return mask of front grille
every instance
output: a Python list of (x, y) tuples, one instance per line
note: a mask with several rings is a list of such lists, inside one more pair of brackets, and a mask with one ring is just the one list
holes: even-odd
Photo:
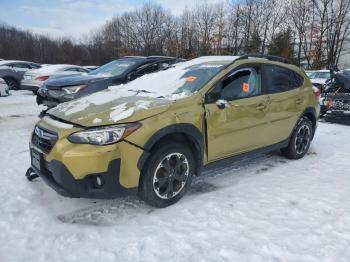
[(334, 100), (332, 103), (332, 108), (338, 110), (345, 110), (349, 111), (350, 109), (350, 101), (348, 100), (342, 100), (338, 99), (340, 100)]
[(57, 134), (56, 133), (43, 128), (36, 125), (32, 136), (32, 143), (40, 149), (46, 153), (49, 153), (55, 144), (58, 138)]

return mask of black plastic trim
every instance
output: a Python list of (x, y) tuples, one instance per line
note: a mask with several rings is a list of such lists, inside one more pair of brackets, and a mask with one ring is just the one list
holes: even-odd
[(238, 161), (246, 158), (260, 155), (264, 154), (287, 147), (289, 143), (290, 139), (290, 137), (287, 138), (287, 139), (281, 142), (265, 147), (261, 148), (251, 151), (237, 155), (236, 155), (222, 159), (213, 161), (202, 167), (201, 172), (208, 171), (215, 169), (223, 165), (225, 165), (233, 162), (234, 161)]
[(202, 133), (198, 129), (198, 128), (191, 124), (182, 123), (178, 124), (171, 125), (161, 129), (154, 134), (146, 143), (143, 148), (145, 150), (138, 161), (137, 165), (139, 170), (141, 172), (144, 165), (146, 161), (150, 154), (150, 152), (153, 146), (164, 137), (175, 133), (182, 133), (189, 137), (194, 141), (200, 152), (198, 156), (198, 163), (202, 164), (203, 155), (204, 151), (204, 139)]
[[(59, 194), (63, 196), (75, 198), (86, 198), (109, 199), (138, 193), (137, 192), (137, 187), (133, 188), (126, 188), (119, 184), (120, 168), (120, 159), (116, 159), (111, 161), (106, 172), (89, 174), (84, 178), (80, 180), (75, 179), (63, 163), (59, 161), (55, 160), (47, 163), (41, 154), (41, 165), (39, 170), (32, 166), (35, 172), (52, 188)], [(94, 179), (96, 176), (100, 176), (103, 182), (103, 186), (99, 188), (94, 185)]]

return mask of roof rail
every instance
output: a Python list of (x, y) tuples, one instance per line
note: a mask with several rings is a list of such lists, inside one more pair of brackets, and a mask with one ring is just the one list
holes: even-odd
[(170, 59), (175, 57), (166, 56), (162, 56), (158, 55), (160, 56), (155, 55), (153, 56), (149, 56), (145, 58), (148, 59)]
[(235, 61), (240, 60), (251, 58), (260, 58), (267, 59), (269, 60), (283, 63), (292, 64), (292, 63), (289, 59), (277, 56), (261, 54), (246, 54), (248, 55), (243, 55), (236, 59)]
[(144, 56), (124, 56), (121, 58), (147, 58)]

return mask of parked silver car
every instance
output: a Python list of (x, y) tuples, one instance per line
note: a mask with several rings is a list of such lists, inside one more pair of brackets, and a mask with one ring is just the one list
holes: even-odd
[(7, 84), (3, 78), (0, 78), (0, 97), (4, 96), (8, 96), (9, 94), (9, 88)]
[(26, 71), (33, 69), (37, 69), (41, 67), (40, 65), (32, 62), (23, 61), (15, 60), (3, 60), (1, 61), (0, 62), (0, 78), (3, 78), (6, 82), (9, 87), (9, 88), (14, 90), (19, 89), (20, 83), (21, 80)]
[(64, 64), (60, 64), (56, 65), (48, 65), (36, 70), (31, 70), (25, 73), (23, 79), (21, 83), (20, 89), (25, 90), (29, 90), (36, 94), (37, 90), (41, 87), (46, 80), (51, 79), (64, 77), (69, 76), (76, 76), (84, 74), (89, 72), (89, 70), (84, 68), (80, 66)]

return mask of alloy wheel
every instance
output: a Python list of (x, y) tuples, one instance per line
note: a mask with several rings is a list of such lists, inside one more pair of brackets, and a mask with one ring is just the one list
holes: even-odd
[(309, 126), (307, 125), (302, 125), (299, 129), (296, 136), (295, 143), (295, 149), (297, 153), (298, 154), (302, 154), (307, 150), (311, 140), (311, 131)]
[(166, 156), (161, 160), (156, 169), (154, 173), (153, 180), (153, 189), (157, 196), (163, 199), (170, 199), (174, 197), (179, 194), (186, 184), (189, 173), (189, 164), (187, 159), (185, 155), (180, 153), (171, 153)]

